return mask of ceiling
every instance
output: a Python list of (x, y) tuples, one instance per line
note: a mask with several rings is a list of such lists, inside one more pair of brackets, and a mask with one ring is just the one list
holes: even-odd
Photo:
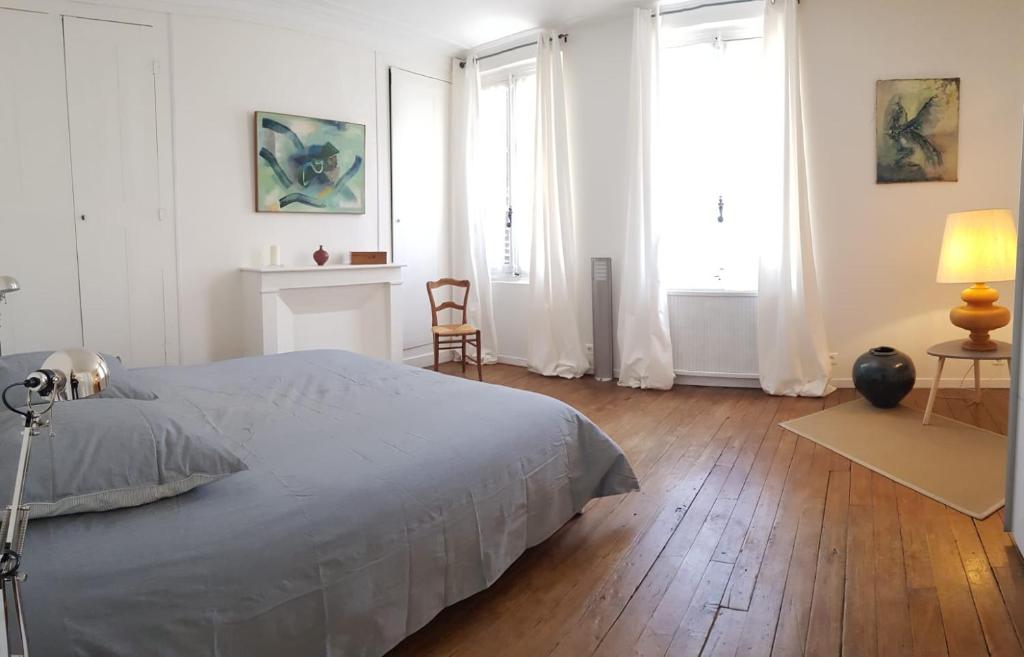
[(637, 5), (637, 0), (305, 0), (308, 4), (327, 9), (347, 9), (375, 19), (391, 23), (422, 35), (437, 38), (462, 48), (471, 48), (516, 33), (539, 27), (559, 27), (583, 18), (603, 14), (618, 8)]

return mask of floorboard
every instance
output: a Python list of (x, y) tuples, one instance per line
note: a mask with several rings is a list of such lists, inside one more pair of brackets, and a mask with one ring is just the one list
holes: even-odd
[[(668, 391), (639, 391), (588, 379), (570, 380), (540, 377), (516, 366), (485, 366), (485, 381), (553, 396), (579, 409), (621, 444), (644, 486), (638, 493), (596, 500), (546, 542), (527, 551), (492, 587), (448, 609), (389, 653), (389, 657), (663, 657), (684, 655), (710, 657), (824, 655), (879, 657), (1003, 655), (1024, 657), (1024, 561), (1004, 531), (1000, 513), (978, 522), (781, 428), (777, 423), (855, 399), (856, 392), (843, 389), (824, 399), (774, 398), (755, 390), (681, 387)], [(967, 389), (942, 390), (934, 411), (992, 431), (1006, 432), (1008, 401), (1007, 390), (984, 390), (980, 404)], [(923, 409), (927, 391), (915, 390), (905, 403)], [(458, 376), (458, 365), (446, 364), (442, 371)]]

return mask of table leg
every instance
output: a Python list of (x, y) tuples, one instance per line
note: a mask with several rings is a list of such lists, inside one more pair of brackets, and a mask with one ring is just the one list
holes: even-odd
[(938, 391), (945, 362), (945, 357), (939, 357), (937, 368), (932, 387), (929, 396), (924, 415), (922, 424), (929, 425), (934, 404)]
[(974, 360), (974, 371), (975, 393), (975, 404), (980, 404), (982, 400), (981, 387), (980, 360)]

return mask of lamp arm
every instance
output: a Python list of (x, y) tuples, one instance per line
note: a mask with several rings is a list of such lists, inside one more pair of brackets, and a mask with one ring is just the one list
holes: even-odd
[[(30, 412), (22, 432), (22, 439), (15, 482), (3, 546), (3, 552), (0, 558), (3, 562), (3, 574), (8, 575), (16, 569), (20, 558), (16, 551), (17, 535), (19, 530), (21, 509), (24, 492), (26, 474), (32, 443), (33, 434), (38, 428), (39, 417)], [(13, 566), (9, 563), (12, 552), (14, 556)]]

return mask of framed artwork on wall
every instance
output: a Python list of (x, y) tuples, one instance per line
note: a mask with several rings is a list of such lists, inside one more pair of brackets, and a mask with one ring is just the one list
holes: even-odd
[(936, 79), (904, 79), (878, 80), (876, 86), (876, 183), (890, 183), (938, 181), (956, 182), (958, 178), (958, 147), (960, 78), (940, 78)]
[(256, 175), (256, 211), (261, 212), (329, 213), (365, 214), (365, 143), (366, 127), (362, 124), (276, 113), (257, 111), (255, 115)]

